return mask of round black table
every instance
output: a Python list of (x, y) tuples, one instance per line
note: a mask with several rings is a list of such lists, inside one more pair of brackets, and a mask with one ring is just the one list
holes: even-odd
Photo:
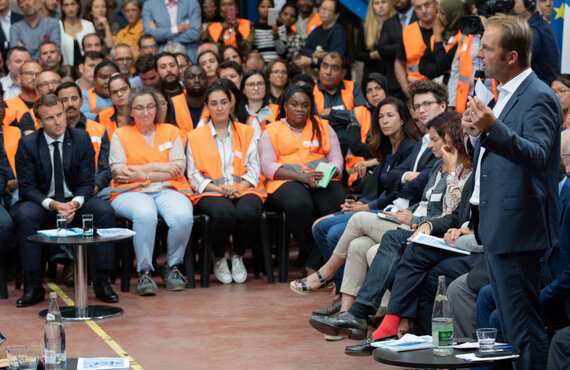
[(398, 352), (394, 352), (378, 348), (373, 350), (373, 356), (376, 361), (387, 364), (397, 366), (409, 368), (449, 368), (453, 369), (458, 368), (467, 368), (487, 366), (514, 360), (511, 358), (507, 359), (495, 360), (476, 361), (468, 362), (456, 357), (457, 354), (466, 354), (476, 352), (473, 350), (462, 350), (454, 349), (452, 355), (448, 356), (434, 356), (432, 349), (427, 349), (411, 351)]
[[(73, 247), (74, 259), (74, 276), (75, 306), (60, 307), (61, 314), (63, 319), (73, 321), (81, 321), (106, 318), (121, 315), (124, 311), (120, 308), (115, 306), (101, 305), (88, 305), (88, 293), (86, 261), (87, 255), (86, 248), (100, 243), (115, 242), (126, 239), (132, 236), (115, 236), (102, 238), (96, 235), (93, 237), (73, 237), (53, 238), (37, 234), (34, 235), (28, 236), (28, 240), (33, 243), (52, 246), (57, 245), (63, 245)], [(45, 317), (48, 309), (40, 311), (40, 316)]]

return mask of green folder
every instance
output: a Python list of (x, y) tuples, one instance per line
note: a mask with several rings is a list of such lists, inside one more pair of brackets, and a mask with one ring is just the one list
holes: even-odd
[(323, 172), (323, 176), (319, 182), (317, 187), (325, 188), (327, 187), (330, 181), (335, 173), (337, 168), (333, 165), (326, 162), (320, 162), (317, 167), (315, 171), (319, 172)]

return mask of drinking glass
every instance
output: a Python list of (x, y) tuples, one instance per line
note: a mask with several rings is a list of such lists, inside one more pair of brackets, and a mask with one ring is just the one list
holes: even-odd
[(476, 330), (476, 332), (479, 344), (479, 351), (484, 352), (494, 351), (495, 347), (495, 343), (497, 334), (497, 328), (482, 328)]
[(20, 369), (20, 362), (24, 363), (27, 352), (27, 347), (24, 345), (11, 345), (7, 346), (5, 350), (7, 358), (9, 361), (9, 367), (12, 369)]
[(66, 215), (58, 214), (57, 217), (56, 225), (57, 229), (57, 236), (60, 237), (66, 237), (67, 235), (67, 217)]
[(83, 214), (82, 217), (82, 221), (83, 231), (84, 237), (93, 237), (93, 214)]

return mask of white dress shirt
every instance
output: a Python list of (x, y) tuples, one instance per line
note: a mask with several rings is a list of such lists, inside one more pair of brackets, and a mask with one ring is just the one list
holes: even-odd
[[(506, 83), (498, 86), (497, 89), (499, 92), (497, 101), (493, 109), (494, 116), (498, 119), (501, 113), (513, 94), (524, 80), (530, 75), (532, 71), (530, 67)], [(470, 199), (471, 205), (479, 206), (480, 200), (480, 172), (482, 159), (485, 152), (485, 147), (481, 146), (477, 162), (477, 167), (475, 173), (475, 179), (473, 193)], [(479, 140), (481, 136), (469, 138), (474, 146)]]
[(8, 74), (0, 79), (4, 93), (3, 97), (4, 101), (13, 98), (17, 96), (21, 93), (21, 89), (20, 86), (16, 85), (9, 73)]
[[(51, 177), (50, 188), (48, 192), (47, 197), (42, 201), (42, 205), (46, 210), (50, 210), (49, 206), (52, 201), (54, 201), (53, 197), (55, 196), (54, 168), (54, 147), (52, 143), (56, 142), (58, 143), (61, 159), (61, 163), (63, 164), (63, 145), (64, 134), (58, 138), (54, 139), (50, 137), (44, 132), (44, 136), (47, 143), (50, 154), (51, 168)], [(63, 183), (64, 191), (64, 195), (67, 199), (73, 196), (73, 194), (68, 187), (64, 176)], [(76, 196), (70, 201), (75, 201), (79, 203), (79, 208), (81, 208), (84, 202), (84, 196)], [(63, 174), (63, 167), (62, 172)]]

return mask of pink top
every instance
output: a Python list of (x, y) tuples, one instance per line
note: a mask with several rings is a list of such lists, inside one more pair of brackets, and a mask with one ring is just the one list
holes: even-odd
[[(264, 131), (260, 138), (258, 147), (262, 173), (267, 178), (273, 180), (275, 172), (284, 164), (277, 163), (277, 156), (268, 135), (266, 131)], [(341, 176), (344, 163), (339, 141), (336, 133), (333, 128), (329, 125), (330, 150), (326, 157), (327, 162), (337, 167), (337, 177)], [(301, 137), (302, 131), (291, 127), (283, 117), (282, 121), (288, 125), (293, 133), (297, 137)]]

